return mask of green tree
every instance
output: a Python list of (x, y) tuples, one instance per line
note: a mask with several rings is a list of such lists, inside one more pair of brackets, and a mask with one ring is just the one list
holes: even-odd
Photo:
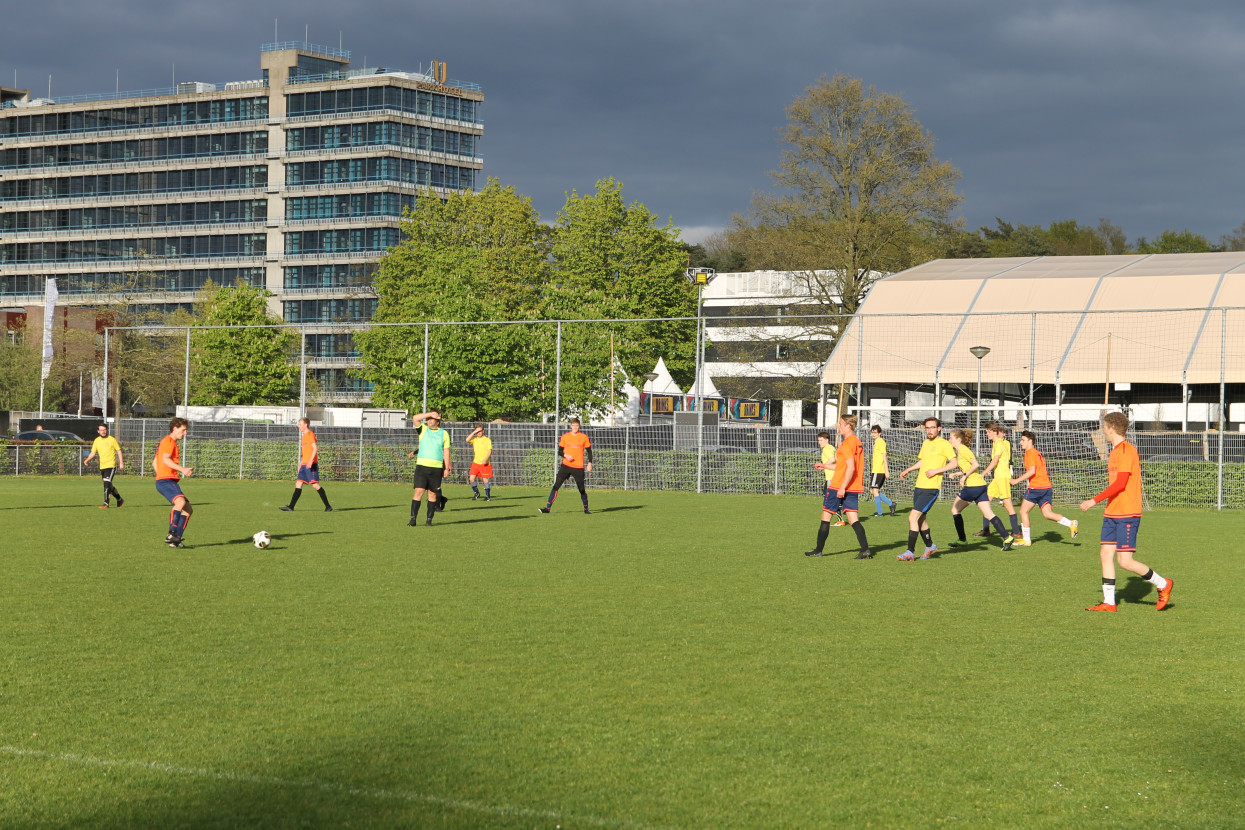
[(41, 367), (41, 354), (38, 346), (27, 341), (23, 325), (17, 332), (17, 336), (12, 343), (7, 338), (0, 342), (0, 409), (33, 411), (38, 409)]
[[(581, 196), (572, 190), (558, 216), (552, 239), (552, 278), (544, 293), (543, 313), (546, 319), (627, 319), (695, 316), (696, 294), (683, 275), (689, 258), (671, 222), (659, 226), (657, 217), (639, 202), (624, 203), (621, 184), (609, 177), (598, 182), (594, 194)], [(624, 380), (616, 374), (616, 388), (611, 391), (608, 384), (612, 334), (613, 355), (628, 377), (637, 378), (652, 370), (659, 356), (664, 358), (673, 375), (682, 383), (689, 383), (694, 373), (694, 321), (563, 325), (562, 393), (568, 409), (585, 410), (605, 408)]]
[[(255, 405), (285, 403), (294, 397), (298, 373), (293, 358), (297, 351), (297, 336), (288, 330), (275, 328), (202, 328), (192, 332), (192, 379), (190, 402), (196, 405)], [(266, 290), (246, 285), (240, 281), (235, 286), (207, 286), (196, 306), (196, 313), (204, 326), (263, 326), (281, 322), (268, 314)]]
[(1136, 246), (1139, 253), (1148, 254), (1187, 253), (1212, 252), (1223, 249), (1214, 246), (1203, 236), (1186, 229), (1181, 231), (1165, 230), (1152, 242), (1143, 237), (1138, 240)]
[(951, 217), (963, 198), (954, 190), (961, 174), (950, 164), (934, 155), (934, 140), (902, 97), (866, 87), (861, 80), (838, 75), (818, 80), (787, 108), (786, 144), (779, 168), (770, 174), (783, 192), (755, 196), (749, 217), (735, 216), (729, 231), (732, 247), (742, 250), (750, 267), (790, 272), (793, 277), (792, 300), (812, 298), (824, 317), (804, 324), (785, 345), (789, 351), (805, 340), (820, 340), (833, 346), (874, 282), (886, 273), (901, 270), (942, 255), (948, 246), (947, 235), (961, 224)]
[[(431, 323), (451, 321), (538, 320), (541, 291), (547, 272), (548, 233), (528, 199), (491, 178), (481, 192), (455, 192), (443, 199), (432, 193), (421, 195), (416, 206), (402, 221), (403, 241), (383, 256), (375, 278), (379, 300), (374, 323)], [(551, 354), (549, 326), (530, 325), (429, 327), (428, 401), (450, 419), (461, 420), (498, 417), (531, 419), (552, 408), (553, 383), (540, 384), (541, 358)], [(365, 366), (360, 375), (374, 383), (373, 400), (377, 405), (418, 408), (422, 402), (424, 331), (422, 327), (376, 327), (356, 334), (356, 343)]]

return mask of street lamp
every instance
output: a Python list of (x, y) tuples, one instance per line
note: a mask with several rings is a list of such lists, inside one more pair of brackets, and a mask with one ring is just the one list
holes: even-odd
[(704, 323), (702, 315), (703, 296), (704, 290), (716, 276), (716, 271), (711, 268), (690, 268), (685, 271), (685, 275), (689, 282), (696, 286), (698, 291), (697, 322), (698, 326), (694, 401), (697, 415), (697, 493), (702, 492), (703, 440), (703, 413), (702, 394), (703, 386), (702, 375), (704, 356)]
[(703, 364), (704, 336), (704, 329), (702, 311), (704, 289), (716, 278), (716, 271), (711, 268), (690, 268), (685, 271), (685, 276), (689, 282), (697, 287), (698, 293), (697, 320), (697, 338), (695, 362), (695, 385), (694, 396), (695, 406), (698, 413), (702, 411), (701, 398), (702, 387), (701, 370)]
[(991, 348), (983, 346), (972, 346), (969, 350), (978, 361), (977, 402), (977, 428), (975, 432), (975, 452), (980, 452), (981, 403), (982, 375), (982, 359), (990, 353)]
[(649, 396), (650, 412), (649, 425), (653, 425), (653, 398), (652, 383), (660, 376), (655, 372), (646, 373), (646, 386)]

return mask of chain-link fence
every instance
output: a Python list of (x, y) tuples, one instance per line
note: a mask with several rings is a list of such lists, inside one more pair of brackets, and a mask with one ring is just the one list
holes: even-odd
[[(825, 484), (825, 474), (812, 468), (820, 458), (816, 429), (717, 425), (689, 428), (660, 425), (586, 428), (595, 453), (588, 487), (617, 490), (676, 490), (710, 493), (818, 495)], [(1148, 508), (1245, 508), (1245, 435), (1233, 433), (1133, 431), (1128, 435), (1143, 459), (1143, 482)], [(297, 427), (260, 423), (192, 424), (183, 445), (182, 464), (193, 467), (197, 478), (291, 481), (297, 472), (299, 444)], [(321, 476), (325, 481), (409, 482), (413, 464), (406, 455), (416, 445), (415, 429), (316, 428)], [(557, 464), (556, 446), (561, 430), (550, 423), (489, 423), (485, 431), (493, 442), (494, 485), (549, 487)], [(1105, 488), (1107, 446), (1099, 430), (1065, 429), (1038, 432), (1038, 446), (1046, 457), (1057, 501), (1073, 505)], [(0, 445), (0, 475), (83, 475), (84, 445)], [(125, 452), (125, 476), (150, 477), (157, 443), (167, 432), (167, 421), (153, 419), (121, 419), (115, 431)], [(883, 490), (895, 499), (909, 499), (913, 477), (900, 481), (897, 473), (914, 462), (925, 433), (919, 429), (886, 429), (888, 479)], [(445, 424), (451, 438), (455, 482), (463, 482), (473, 454), (465, 439), (475, 424)], [(872, 473), (873, 436), (862, 427), (866, 473)], [(1018, 437), (1013, 434), (1013, 474), (1022, 473)], [(944, 496), (954, 494), (959, 482), (944, 479)], [(982, 468), (989, 462), (989, 442), (982, 439)]]

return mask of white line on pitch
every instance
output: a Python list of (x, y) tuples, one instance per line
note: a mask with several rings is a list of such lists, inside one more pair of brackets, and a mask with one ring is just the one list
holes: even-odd
[(661, 830), (656, 826), (618, 820), (503, 805), (492, 805), (400, 790), (351, 786), (311, 780), (288, 779), (183, 767), (164, 763), (98, 758), (72, 753), (55, 753), (0, 745), (0, 752), (11, 756), (58, 761), (74, 764), (107, 768), (126, 768), (186, 777), (247, 784), (305, 789), (378, 799), (423, 803), (457, 810), (509, 817), (542, 819), (548, 821), (630, 830)]

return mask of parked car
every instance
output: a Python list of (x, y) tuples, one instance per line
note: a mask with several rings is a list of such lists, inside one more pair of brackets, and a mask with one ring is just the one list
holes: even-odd
[(53, 430), (31, 430), (18, 433), (13, 439), (17, 441), (71, 442), (88, 443), (78, 435), (67, 431)]

